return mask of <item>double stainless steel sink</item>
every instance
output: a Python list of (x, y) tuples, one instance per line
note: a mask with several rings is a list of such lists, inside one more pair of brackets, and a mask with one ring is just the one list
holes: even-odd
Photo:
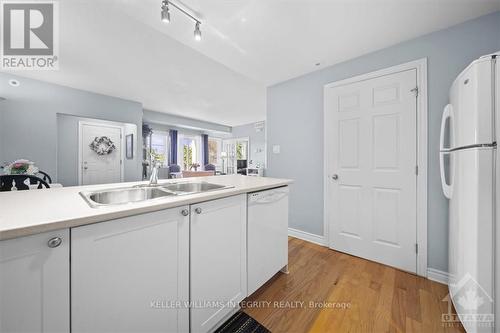
[(220, 185), (206, 182), (181, 182), (177, 183), (171, 183), (160, 185), (140, 185), (132, 187), (100, 190), (96, 191), (83, 191), (79, 193), (91, 207), (95, 208), (105, 206), (117, 205), (154, 200), (169, 197), (207, 192), (232, 188), (233, 186)]

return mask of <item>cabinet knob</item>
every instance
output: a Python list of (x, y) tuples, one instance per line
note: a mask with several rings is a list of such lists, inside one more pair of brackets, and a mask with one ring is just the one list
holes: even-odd
[(182, 215), (184, 216), (188, 216), (189, 214), (189, 210), (187, 209), (183, 209), (181, 212)]
[(331, 176), (333, 180), (338, 180), (338, 178), (339, 178), (337, 174), (334, 174)]
[(59, 237), (52, 237), (54, 238), (49, 239), (47, 243), (49, 248), (55, 248), (61, 245), (62, 241), (63, 240)]
[(195, 211), (197, 214), (201, 214), (202, 213), (202, 209), (198, 207), (198, 208), (195, 209)]

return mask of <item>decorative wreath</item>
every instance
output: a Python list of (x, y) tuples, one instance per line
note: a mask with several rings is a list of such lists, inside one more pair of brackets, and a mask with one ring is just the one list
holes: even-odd
[(105, 136), (100, 136), (102, 137), (95, 137), (95, 139), (89, 145), (90, 148), (99, 155), (107, 155), (113, 152), (116, 148), (114, 144), (110, 138)]

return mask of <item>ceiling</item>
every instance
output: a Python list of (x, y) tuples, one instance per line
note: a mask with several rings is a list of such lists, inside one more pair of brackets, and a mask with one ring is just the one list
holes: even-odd
[(141, 102), (148, 109), (233, 126), (265, 119), (265, 87), (334, 64), (480, 16), (500, 9), (500, 0), (206, 0), (172, 0), (201, 18), (202, 42), (193, 41), (194, 23), (171, 7), (171, 24), (165, 24), (160, 21), (160, 0), (60, 0), (60, 70), (56, 72), (15, 72), (18, 74), (64, 85)]
[(496, 11), (500, 9), (500, 0), (171, 0), (202, 16), (203, 42), (194, 42), (192, 25), (181, 16), (175, 9), (171, 10), (171, 24), (164, 24), (159, 19), (158, 0), (112, 0), (116, 4), (122, 4), (121, 9), (131, 17), (162, 32), (236, 71), (267, 85), (276, 83), (374, 51)]
[[(60, 45), (59, 71), (15, 71), (14, 74), (84, 90), (141, 102), (146, 109), (232, 126), (258, 121), (265, 119), (265, 86), (241, 74), (236, 72), (143, 23), (132, 19), (116, 8), (112, 1), (104, 0), (60, 0)], [(160, 11), (158, 2), (154, 2), (151, 9), (159, 20)], [(128, 6), (124, 0), (122, 6)]]

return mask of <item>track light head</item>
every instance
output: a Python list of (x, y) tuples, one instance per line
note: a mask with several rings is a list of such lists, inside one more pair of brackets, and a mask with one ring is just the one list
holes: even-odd
[(166, 23), (170, 22), (170, 16), (169, 7), (170, 5), (180, 12), (187, 16), (188, 17), (195, 22), (194, 39), (197, 41), (201, 41), (202, 37), (202, 34), (200, 29), (201, 21), (196, 17), (178, 5), (176, 3), (169, 0), (162, 0), (161, 5), (161, 18), (162, 22), (166, 22)]
[(162, 2), (161, 11), (161, 18), (162, 22), (169, 23), (170, 21), (170, 14), (167, 0), (163, 0)]
[(195, 26), (194, 35), (194, 39), (197, 41), (201, 41), (202, 36), (200, 28), (200, 22), (196, 22)]

